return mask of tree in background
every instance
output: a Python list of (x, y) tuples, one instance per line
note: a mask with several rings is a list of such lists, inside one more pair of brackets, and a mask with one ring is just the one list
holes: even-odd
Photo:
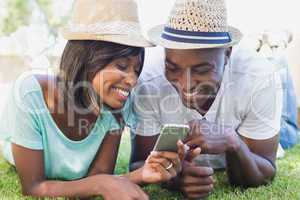
[(30, 24), (32, 19), (32, 11), (35, 10), (41, 14), (43, 23), (47, 25), (50, 33), (54, 36), (57, 37), (58, 28), (65, 24), (68, 18), (68, 14), (64, 15), (58, 15), (58, 18), (54, 12), (53, 5), (58, 1), (52, 0), (5, 0), (6, 11), (5, 15), (0, 21), (0, 36), (7, 36), (15, 32), (18, 28), (22, 26), (26, 26)]

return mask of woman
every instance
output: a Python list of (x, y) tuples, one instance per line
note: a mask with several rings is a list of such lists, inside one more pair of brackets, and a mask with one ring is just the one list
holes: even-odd
[[(16, 168), (21, 181), (23, 194), (37, 197), (53, 197), (82, 198), (100, 196), (110, 200), (119, 199), (148, 199), (147, 195), (135, 184), (158, 183), (169, 180), (177, 175), (181, 167), (179, 154), (167, 152), (152, 153), (143, 168), (121, 176), (113, 176), (122, 131), (125, 125), (133, 127), (135, 120), (131, 108), (130, 92), (135, 85), (142, 68), (144, 57), (144, 49), (141, 47), (151, 46), (141, 35), (138, 31), (138, 23), (136, 13), (136, 5), (130, 0), (105, 0), (101, 1), (85, 0), (78, 0), (75, 4), (74, 14), (69, 28), (64, 31), (65, 38), (69, 40), (64, 50), (58, 75), (26, 75), (18, 79), (14, 87), (14, 91), (6, 107), (2, 121), (1, 132), (5, 134), (5, 144), (4, 155)], [(183, 155), (183, 144), (178, 144), (180, 155)]]

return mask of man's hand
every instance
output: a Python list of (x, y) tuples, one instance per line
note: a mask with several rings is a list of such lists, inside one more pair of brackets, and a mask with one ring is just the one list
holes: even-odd
[(181, 175), (179, 183), (180, 189), (187, 198), (192, 199), (197, 199), (207, 197), (213, 190), (213, 180), (212, 176), (214, 172), (212, 168), (208, 167), (206, 167), (196, 166), (192, 161), (194, 158), (200, 154), (201, 150), (200, 148), (196, 148), (190, 152), (186, 159), (183, 163), (182, 170), (182, 175)]
[(186, 144), (191, 147), (200, 147), (203, 154), (221, 154), (230, 151), (238, 149), (240, 144), (240, 139), (238, 135), (235, 130), (230, 127), (209, 122), (205, 120), (194, 120), (189, 122), (190, 130), (190, 134), (186, 140)]
[(188, 162), (185, 162), (183, 167), (183, 171), (180, 185), (180, 189), (187, 198), (192, 199), (197, 199), (206, 197), (210, 195), (210, 194), (213, 190), (213, 184), (214, 184), (212, 176), (213, 174), (213, 169), (209, 167), (205, 167), (197, 166), (192, 163)]

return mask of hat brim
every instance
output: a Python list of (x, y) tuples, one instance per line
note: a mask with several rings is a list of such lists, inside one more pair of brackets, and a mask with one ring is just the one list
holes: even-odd
[(70, 32), (67, 30), (62, 30), (63, 37), (68, 40), (94, 40), (110, 42), (129, 46), (138, 47), (151, 47), (155, 46), (150, 42), (146, 40), (144, 36), (138, 34), (134, 35), (111, 34), (98, 34), (82, 33), (78, 33)]
[(231, 37), (231, 42), (222, 44), (201, 44), (189, 43), (177, 42), (165, 39), (161, 37), (162, 34), (164, 30), (165, 25), (158, 25), (149, 30), (148, 34), (150, 41), (156, 45), (162, 46), (162, 47), (170, 49), (197, 49), (214, 48), (229, 47), (233, 46), (238, 43), (242, 38), (243, 34), (237, 29), (233, 27), (229, 26), (228, 31)]

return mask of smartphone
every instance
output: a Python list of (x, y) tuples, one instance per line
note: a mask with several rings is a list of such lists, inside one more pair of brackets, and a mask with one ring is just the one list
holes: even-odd
[(177, 141), (180, 140), (184, 140), (188, 135), (189, 130), (189, 126), (188, 125), (172, 124), (165, 124), (161, 129), (159, 138), (157, 140), (153, 150), (156, 151), (160, 151), (177, 152)]

